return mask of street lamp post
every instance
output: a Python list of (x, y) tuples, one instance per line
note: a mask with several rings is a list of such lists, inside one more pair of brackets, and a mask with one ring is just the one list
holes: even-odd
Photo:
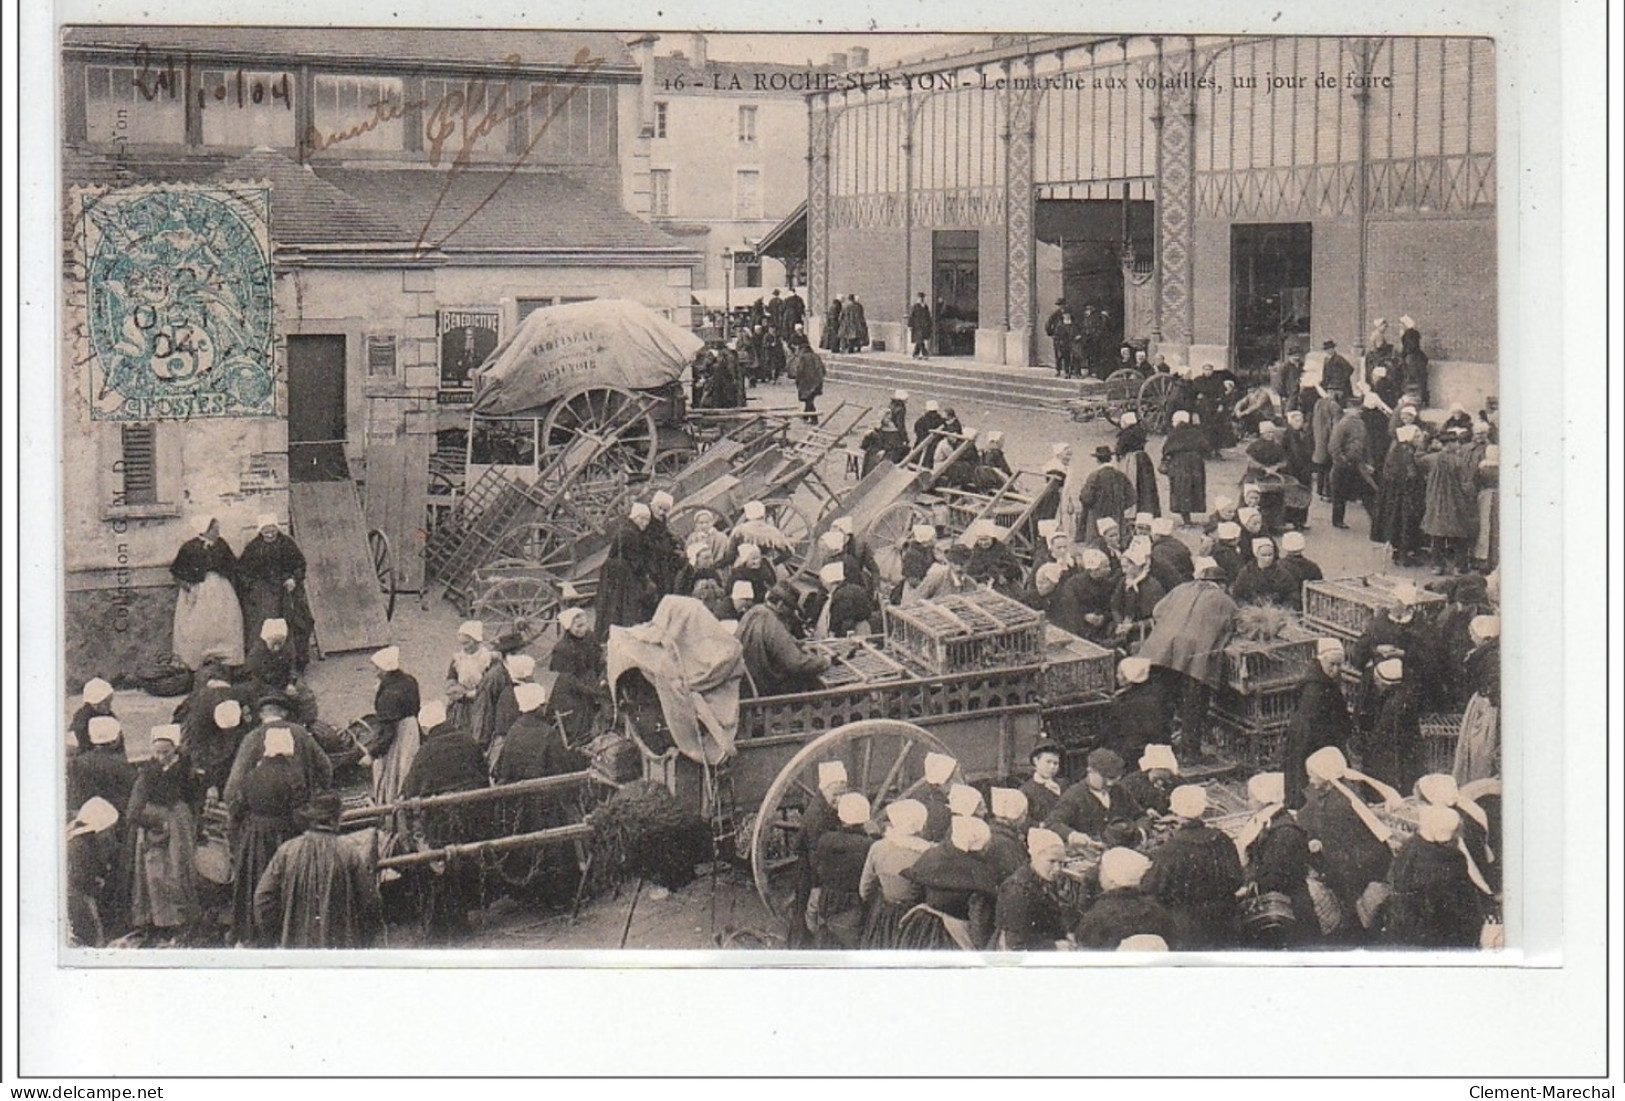
[(732, 318), (731, 313), (731, 287), (734, 264), (734, 250), (730, 247), (725, 247), (721, 255), (723, 264), (725, 301), (725, 310), (723, 330), (723, 336), (725, 340), (731, 337)]

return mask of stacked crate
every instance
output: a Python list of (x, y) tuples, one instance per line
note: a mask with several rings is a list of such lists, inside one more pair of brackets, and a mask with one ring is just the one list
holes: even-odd
[(935, 675), (1040, 665), (1044, 658), (1045, 622), (1043, 614), (1003, 594), (986, 590), (884, 609), (886, 649), (900, 654)]
[(1423, 714), (1419, 720), (1425, 770), (1430, 773), (1453, 773), (1456, 747), (1464, 712)]
[[(1304, 582), (1304, 618), (1308, 626), (1350, 641), (1358, 639), (1364, 634), (1379, 611), (1399, 606), (1398, 588), (1408, 583), (1404, 579), (1378, 574), (1364, 577)], [(1444, 607), (1445, 599), (1442, 595), (1417, 589), (1415, 603), (1416, 615), (1430, 619)]]
[(1221, 756), (1263, 769), (1280, 767), (1286, 730), (1296, 706), (1299, 683), (1315, 662), (1317, 634), (1305, 627), (1291, 624), (1278, 638), (1269, 641), (1233, 640), (1223, 652), (1224, 678), (1213, 700), (1215, 748)]
[(1093, 642), (1079, 637), (1051, 624), (1045, 627), (1045, 648), (1040, 676), (1040, 695), (1049, 707), (1110, 699), (1115, 687), (1116, 653)]

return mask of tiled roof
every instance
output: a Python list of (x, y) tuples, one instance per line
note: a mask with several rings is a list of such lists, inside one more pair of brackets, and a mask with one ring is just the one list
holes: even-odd
[(243, 157), (218, 172), (214, 178), (222, 182), (271, 182), (271, 237), (278, 246), (300, 245), (399, 244), (409, 241), (412, 235), (389, 213), (396, 209), (387, 203), (363, 201), (316, 175), (308, 166), (301, 166), (276, 151), (261, 148)]
[(452, 253), (467, 251), (688, 251), (682, 244), (620, 208), (616, 191), (597, 189), (564, 173), (470, 169), (454, 174), (447, 170), (343, 168), (323, 168), (317, 174), (352, 195), (365, 197), (376, 209), (387, 210), (405, 227), (407, 238)]
[(601, 32), (564, 32), (511, 29), (502, 30), (297, 27), (249, 26), (83, 24), (64, 28), (61, 41), (67, 49), (128, 51), (144, 44), (157, 53), (175, 52), (273, 63), (291, 59), (336, 66), (355, 64), (430, 67), (509, 68), (508, 57), (517, 55), (522, 70), (575, 67), (578, 51), (585, 49), (590, 57), (604, 59), (596, 74), (603, 78), (637, 76), (637, 67), (620, 34)]

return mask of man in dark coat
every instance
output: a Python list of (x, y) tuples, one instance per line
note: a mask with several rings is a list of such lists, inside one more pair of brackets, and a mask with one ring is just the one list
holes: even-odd
[(1170, 810), (1181, 822), (1156, 853), (1143, 882), (1144, 889), (1175, 914), (1183, 947), (1202, 949), (1228, 948), (1234, 944), (1237, 914), (1237, 894), (1244, 882), (1237, 848), (1227, 835), (1201, 822), (1209, 802), (1204, 788), (1187, 784), (1171, 792)]
[(1080, 948), (1114, 950), (1128, 937), (1139, 935), (1159, 935), (1171, 948), (1183, 947), (1177, 922), (1173, 914), (1144, 888), (1145, 877), (1152, 865), (1145, 856), (1129, 848), (1113, 847), (1102, 853), (1098, 873), (1101, 892), (1074, 927), (1074, 938)]
[(784, 299), (781, 317), (783, 325), (782, 332), (791, 333), (795, 332), (796, 328), (804, 323), (806, 315), (806, 308), (805, 301), (792, 287)]
[(240, 743), (221, 797), (228, 804), (234, 803), (240, 786), (250, 770), (263, 758), (266, 732), (271, 726), (289, 729), (295, 748), (295, 757), (304, 781), (307, 796), (332, 789), (332, 762), (325, 751), (305, 726), (291, 719), (291, 704), (281, 693), (269, 693), (256, 701), (260, 723), (249, 731)]
[(245, 649), (251, 649), (266, 619), (281, 618), (287, 623), (295, 670), (302, 672), (309, 660), (309, 639), (314, 625), (305, 592), (306, 559), (291, 536), (282, 534), (274, 514), (259, 516), (259, 535), (247, 544), (237, 562), (235, 579), (244, 616)]
[(1073, 536), (1082, 546), (1104, 546), (1098, 522), (1105, 518), (1120, 524), (1125, 514), (1137, 512), (1138, 492), (1133, 484), (1114, 464), (1114, 451), (1110, 445), (1101, 445), (1093, 451), (1098, 467), (1089, 474), (1079, 494), (1080, 512), (1078, 527)]
[(1238, 606), (1225, 590), (1224, 572), (1211, 557), (1196, 561), (1196, 579), (1173, 588), (1156, 607), (1152, 630), (1137, 655), (1178, 675), (1181, 733), (1175, 747), (1195, 750), (1206, 731), (1211, 691), (1219, 682), (1222, 672), (1222, 652), (1232, 633)]
[(803, 404), (804, 413), (803, 420), (811, 424), (817, 424), (816, 400), (823, 392), (825, 377), (825, 368), (821, 357), (808, 346), (798, 350), (789, 365), (789, 370), (796, 383), (797, 397)]
[(864, 307), (855, 294), (848, 294), (846, 302), (842, 306), (839, 324), (841, 350), (848, 353), (857, 353), (870, 342)]
[(796, 593), (788, 584), (781, 582), (774, 585), (765, 603), (754, 605), (740, 618), (737, 636), (742, 648), (746, 667), (758, 696), (772, 696), (819, 690), (823, 686), (818, 676), (829, 668), (829, 659), (822, 654), (804, 651), (791, 632), (789, 624), (795, 613)]
[(307, 824), (306, 832), (279, 847), (258, 882), (254, 895), (257, 927), (278, 947), (346, 949), (370, 947), (383, 931), (383, 909), (376, 876), (366, 849), (347, 842), (338, 831), (343, 801), (334, 793), (319, 794), (300, 814)]
[(1031, 777), (1019, 787), (1019, 791), (1027, 800), (1029, 821), (1033, 823), (1046, 822), (1064, 790), (1064, 784), (1060, 777), (1063, 761), (1063, 748), (1056, 743), (1044, 741), (1035, 745), (1028, 756), (1034, 770)]
[(1001, 883), (995, 907), (995, 925), (998, 932), (996, 947), (1009, 951), (1045, 951), (1069, 947), (1064, 913), (1054, 885), (1065, 857), (1064, 840), (1048, 830), (1033, 830), (1026, 841), (1027, 860)]
[(1369, 509), (1373, 484), (1373, 469), (1364, 422), (1357, 406), (1349, 405), (1333, 428), (1329, 438), (1330, 488), (1332, 503), (1332, 525), (1338, 528), (1346, 528), (1345, 513), (1347, 502), (1354, 499)]
[(1070, 312), (1064, 309), (1057, 312), (1046, 327), (1046, 333), (1051, 337), (1055, 356), (1057, 377), (1078, 378), (1080, 371), (1077, 361), (1079, 331)]
[(1124, 771), (1123, 758), (1112, 750), (1103, 748), (1092, 751), (1087, 758), (1087, 769), (1084, 781), (1064, 790), (1043, 825), (1071, 843), (1078, 834), (1098, 842), (1104, 837), (1107, 825), (1116, 820), (1135, 820), (1143, 811), (1122, 788), (1118, 782)]
[(1307, 781), (1305, 763), (1311, 754), (1324, 747), (1332, 746), (1345, 751), (1353, 741), (1354, 726), (1339, 679), (1346, 656), (1342, 644), (1334, 639), (1322, 639), (1317, 645), (1317, 660), (1301, 682), (1296, 706), (1288, 725), (1283, 758), (1287, 806), (1295, 809), (1303, 805)]
[(933, 323), (931, 311), (926, 299), (926, 295), (923, 291), (918, 293), (917, 301), (911, 306), (908, 319), (913, 358), (929, 359), (929, 343), (932, 335)]
[(1322, 349), (1326, 356), (1322, 369), (1322, 386), (1326, 391), (1336, 390), (1344, 394), (1353, 393), (1352, 382), (1354, 371), (1353, 364), (1339, 353), (1335, 341), (1327, 340), (1323, 342)]

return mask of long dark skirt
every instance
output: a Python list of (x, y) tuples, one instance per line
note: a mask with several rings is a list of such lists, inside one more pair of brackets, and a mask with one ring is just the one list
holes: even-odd
[(1167, 458), (1170, 485), (1169, 498), (1169, 511), (1176, 514), (1198, 514), (1207, 512), (1205, 462), (1202, 456), (1193, 452), (1180, 452)]
[(251, 815), (240, 826), (234, 840), (233, 857), (232, 912), (232, 941), (250, 946), (275, 945), (280, 938), (280, 930), (262, 930), (256, 927), (255, 919), (254, 896), (259, 880), (278, 848), (285, 842), (299, 835), (301, 831), (294, 819)]
[(869, 907), (860, 941), (860, 947), (866, 950), (887, 950), (899, 948), (899, 927), (903, 916), (914, 904), (890, 902), (882, 895), (876, 897)]
[(938, 915), (931, 911), (921, 908), (912, 908), (900, 918), (894, 947), (903, 950), (959, 950), (960, 946), (950, 933)]

